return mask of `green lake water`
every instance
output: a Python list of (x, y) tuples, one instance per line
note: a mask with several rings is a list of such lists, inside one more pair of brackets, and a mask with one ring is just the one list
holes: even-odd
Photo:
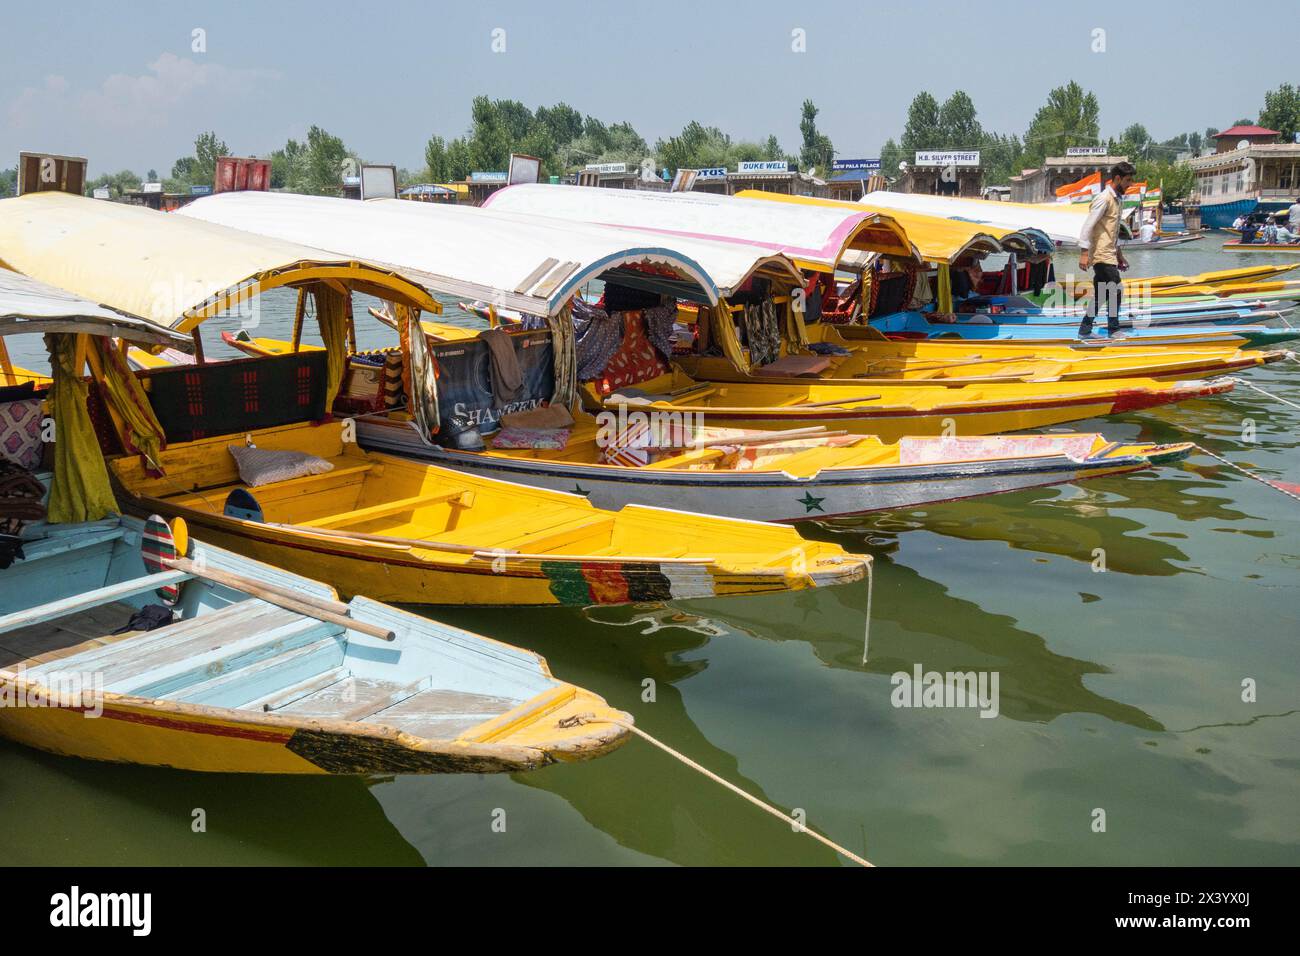
[[(1139, 474), (875, 516), (832, 528), (808, 525), (801, 532), (876, 556), (869, 664), (862, 665), (867, 583), (794, 594), (625, 608), (431, 611), (441, 619), (544, 654), (557, 676), (599, 692), (659, 738), (785, 811), (803, 810), (810, 825), (878, 864), (1300, 864), (1300, 503), (1198, 453), (1186, 462)], [(638, 740), (602, 760), (507, 776), (453, 776), (363, 780), (209, 775), (97, 764), (48, 756), (0, 741), (0, 818), (7, 822), (10, 864), (837, 864), (845, 861)], [(1241, 387), (1228, 396), (1070, 426), (1123, 440), (1194, 441), (1263, 475), (1300, 484), (1300, 411)], [(892, 673), (924, 670), (998, 673), (1000, 714), (985, 720), (973, 709), (894, 707)], [(1133, 274), (1189, 273), (1264, 261), (1259, 257), (1221, 253), (1214, 234), (1191, 248), (1133, 254)], [(1300, 405), (1300, 367), (1290, 362), (1245, 374), (1260, 387)], [(258, 331), (287, 336), (289, 302), (270, 296)], [(15, 341), (14, 360), (39, 367), (39, 343)], [(361, 322), (363, 345), (382, 345), (395, 337)], [(207, 327), (210, 356), (221, 355), (214, 322)], [(196, 808), (206, 811), (207, 832), (190, 829)], [(1247, 679), (1258, 686), (1255, 703), (1241, 699)], [(1255, 442), (1242, 440), (1245, 419), (1255, 422)], [(1095, 549), (1104, 549), (1106, 571), (1094, 571)], [(1095, 832), (1096, 810), (1105, 811), (1105, 832)]]

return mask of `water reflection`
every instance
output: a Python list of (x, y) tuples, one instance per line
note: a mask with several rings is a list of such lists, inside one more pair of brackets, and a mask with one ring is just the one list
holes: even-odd
[[(10, 843), (5, 860), (11, 865), (245, 865), (422, 865), (421, 857), (388, 820), (365, 779), (345, 777), (200, 773), (105, 763), (56, 756), (0, 741), (0, 819), (21, 821), (26, 838)], [(194, 810), (203, 810), (207, 832), (193, 831)]]
[(862, 664), (866, 600), (862, 590), (840, 587), (827, 592), (817, 613), (810, 615), (784, 601), (760, 610), (741, 603), (727, 609), (727, 622), (754, 637), (775, 642), (795, 641), (807, 643), (819, 661), (831, 667), (882, 675), (911, 671), (918, 662), (928, 671), (999, 671), (1002, 716), (1018, 721), (1047, 722), (1066, 714), (1092, 714), (1145, 730), (1163, 730), (1161, 723), (1139, 708), (1101, 696), (1084, 685), (1089, 675), (1111, 673), (1103, 664), (1053, 653), (1043, 637), (1020, 626), (1014, 617), (988, 612), (973, 602), (953, 596), (947, 587), (877, 552), (869, 662)]
[[(839, 855), (784, 825), (642, 741), (634, 740), (613, 754), (589, 764), (554, 766), (512, 777), (517, 783), (562, 797), (590, 823), (623, 846), (678, 865), (838, 865)], [(560, 678), (582, 684), (633, 715), (642, 728), (749, 793), (788, 811), (742, 770), (736, 756), (712, 742), (690, 716), (679, 685), (709, 667), (703, 652), (711, 640), (750, 639), (733, 626), (735, 607), (752, 606), (774, 611), (789, 602), (761, 598), (731, 601), (714, 616), (674, 607), (638, 606), (559, 612), (565, 619), (551, 618), (545, 627), (516, 622), (517, 633), (507, 634), (497, 621), (493, 634), (512, 643), (526, 644), (551, 660)], [(479, 612), (454, 611), (458, 626), (486, 625)], [(711, 613), (715, 602), (699, 602)], [(654, 702), (643, 699), (652, 687)]]

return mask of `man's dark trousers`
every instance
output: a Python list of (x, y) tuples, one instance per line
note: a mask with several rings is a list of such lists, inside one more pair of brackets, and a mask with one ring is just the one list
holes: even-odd
[(1092, 334), (1094, 322), (1100, 303), (1105, 302), (1108, 321), (1108, 334), (1113, 335), (1119, 331), (1119, 315), (1123, 289), (1120, 272), (1117, 266), (1109, 263), (1095, 263), (1093, 267), (1094, 274), (1093, 295), (1087, 307), (1086, 314), (1078, 330), (1079, 337), (1085, 337)]

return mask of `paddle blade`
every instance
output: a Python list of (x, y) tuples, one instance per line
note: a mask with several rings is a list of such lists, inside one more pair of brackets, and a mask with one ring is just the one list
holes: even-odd
[[(170, 569), (164, 562), (178, 557), (175, 539), (172, 530), (161, 516), (153, 515), (146, 521), (141, 542), (141, 549), (144, 566), (149, 573), (158, 573)], [(179, 598), (180, 590), (179, 585), (168, 585), (157, 589), (157, 596), (169, 606), (175, 604)]]
[(176, 517), (171, 525), (171, 529), (176, 552), (179, 557), (187, 557), (189, 552), (188, 525), (182, 517)]
[(231, 491), (227, 498), (223, 509), (225, 515), (242, 520), (249, 520), (259, 522), (264, 522), (263, 512), (260, 505), (251, 493), (244, 489), (238, 488)]

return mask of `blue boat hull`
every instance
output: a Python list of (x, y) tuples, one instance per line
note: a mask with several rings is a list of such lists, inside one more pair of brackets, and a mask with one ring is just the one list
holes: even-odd
[[(975, 341), (1078, 342), (1072, 327), (1019, 323), (932, 323), (923, 313), (906, 311), (872, 320), (872, 326), (887, 336), (901, 338), (953, 338)], [(1266, 346), (1300, 338), (1300, 329), (1267, 327), (1256, 325), (1162, 325), (1122, 330), (1126, 342), (1139, 343), (1144, 339), (1170, 340), (1176, 338), (1181, 343), (1229, 341), (1233, 336), (1244, 339), (1254, 346)], [(1104, 320), (1096, 331), (1096, 335), (1106, 337)]]

